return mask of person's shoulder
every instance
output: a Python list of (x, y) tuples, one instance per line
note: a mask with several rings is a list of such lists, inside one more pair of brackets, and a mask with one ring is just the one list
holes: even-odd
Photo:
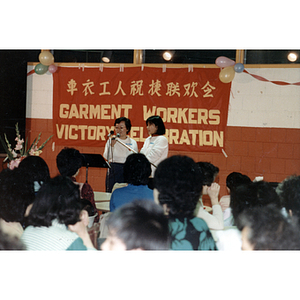
[(193, 217), (195, 218), (190, 219), (190, 221), (193, 225), (198, 231), (203, 230), (209, 230), (207, 223), (203, 219), (198, 217)]

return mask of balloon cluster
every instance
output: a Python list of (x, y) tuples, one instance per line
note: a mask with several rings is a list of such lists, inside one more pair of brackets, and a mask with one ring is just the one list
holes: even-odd
[(36, 65), (35, 69), (35, 73), (40, 75), (44, 74), (48, 71), (53, 74), (54, 73), (57, 71), (57, 67), (54, 63), (54, 58), (51, 52), (47, 50), (43, 50), (39, 55), (39, 59), (40, 63)]
[(234, 79), (235, 73), (239, 73), (243, 72), (244, 68), (244, 65), (241, 63), (237, 63), (234, 61), (224, 56), (221, 56), (216, 59), (215, 64), (221, 68), (221, 70), (219, 74), (219, 78), (221, 82), (225, 83), (229, 83), (230, 82)]

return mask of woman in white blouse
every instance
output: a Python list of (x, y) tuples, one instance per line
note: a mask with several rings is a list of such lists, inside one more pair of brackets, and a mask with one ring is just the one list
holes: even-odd
[(167, 158), (168, 152), (169, 147), (167, 138), (164, 135), (166, 130), (163, 121), (160, 116), (155, 115), (150, 117), (146, 120), (146, 124), (149, 137), (145, 141), (140, 153), (143, 153), (147, 158), (150, 161), (152, 170), (151, 177), (154, 177), (154, 173), (158, 164), (163, 160)]

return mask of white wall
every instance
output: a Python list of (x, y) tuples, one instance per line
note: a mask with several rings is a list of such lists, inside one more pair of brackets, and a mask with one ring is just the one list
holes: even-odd
[[(300, 86), (295, 86), (291, 85), (285, 86), (281, 86), (268, 82), (262, 82), (245, 73), (236, 73), (232, 85), (229, 107), (228, 118), (228, 126), (259, 127), (300, 128)], [(48, 72), (43, 75), (32, 74), (27, 77), (27, 93), (26, 116), (28, 118), (52, 119), (53, 111), (52, 112), (53, 86), (52, 74)], [(290, 83), (300, 82), (300, 68), (246, 68), (249, 73), (261, 76), (271, 81), (282, 81)], [(35, 68), (32, 66), (28, 66), (28, 72)]]

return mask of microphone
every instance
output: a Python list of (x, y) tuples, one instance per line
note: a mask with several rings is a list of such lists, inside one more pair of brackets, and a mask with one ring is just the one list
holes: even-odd
[(120, 137), (120, 133), (117, 133), (115, 137), (112, 138), (112, 140), (116, 140), (115, 139)]
[(107, 137), (109, 137), (115, 133), (113, 132), (115, 131), (111, 130)]

